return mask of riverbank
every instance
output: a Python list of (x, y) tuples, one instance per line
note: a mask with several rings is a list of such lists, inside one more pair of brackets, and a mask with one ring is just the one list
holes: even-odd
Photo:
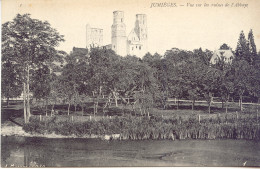
[(109, 135), (99, 136), (95, 135), (91, 135), (77, 136), (73, 134), (74, 135), (70, 135), (64, 136), (66, 135), (61, 135), (53, 133), (46, 133), (42, 134), (36, 133), (28, 133), (23, 130), (23, 127), (15, 125), (11, 125), (6, 123), (1, 125), (1, 136), (10, 136), (27, 137), (36, 137), (53, 138), (99, 138), (103, 140), (118, 139), (119, 139), (119, 134)]

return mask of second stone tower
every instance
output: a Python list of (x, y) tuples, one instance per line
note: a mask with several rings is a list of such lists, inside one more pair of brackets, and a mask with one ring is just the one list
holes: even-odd
[(113, 14), (113, 25), (111, 26), (112, 34), (112, 40), (111, 38), (112, 46), (112, 50), (114, 50), (117, 54), (122, 56), (126, 56), (127, 54), (126, 49), (127, 51), (127, 43), (126, 30), (126, 26), (124, 22), (124, 12), (122, 11), (114, 11)]

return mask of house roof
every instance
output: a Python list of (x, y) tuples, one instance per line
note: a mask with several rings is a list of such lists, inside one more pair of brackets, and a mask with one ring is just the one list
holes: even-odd
[(216, 50), (215, 50), (211, 58), (210, 63), (215, 64), (219, 58), (220, 59), (222, 57), (224, 57), (225, 62), (229, 62), (233, 59), (234, 55), (230, 49), (226, 50), (220, 49)]

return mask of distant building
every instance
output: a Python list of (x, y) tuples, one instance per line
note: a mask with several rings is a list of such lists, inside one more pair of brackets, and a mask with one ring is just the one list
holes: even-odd
[(135, 27), (130, 33), (127, 40), (127, 54), (130, 55), (135, 55), (139, 57), (143, 57), (147, 52), (147, 18), (145, 14), (137, 14), (136, 17)]
[(100, 47), (104, 49), (110, 49), (114, 50), (116, 54), (123, 56), (130, 55), (134, 55), (138, 57), (143, 57), (147, 52), (148, 51), (147, 46), (147, 16), (144, 14), (136, 14), (136, 17), (135, 26), (131, 31), (127, 37), (126, 32), (126, 26), (124, 22), (124, 12), (122, 11), (114, 11), (113, 14), (113, 23), (111, 27), (111, 44), (103, 46), (103, 30), (98, 28), (91, 28), (90, 25), (87, 25), (87, 48), (90, 49), (93, 47)]
[(81, 62), (83, 61), (87, 62), (87, 58), (89, 57), (89, 53), (87, 48), (83, 48), (73, 47), (72, 53), (71, 51), (70, 53), (71, 59), (75, 59), (76, 62), (80, 62), (79, 61)]
[(103, 29), (97, 28), (92, 28), (88, 23), (86, 26), (86, 46), (88, 49), (96, 47), (100, 47), (103, 46)]
[(107, 45), (103, 46), (103, 49), (108, 49), (106, 50), (111, 49), (112, 49), (112, 44)]
[(126, 35), (126, 26), (124, 23), (124, 12), (122, 11), (114, 11), (113, 14), (113, 25), (111, 26), (112, 34), (111, 38), (112, 46), (112, 50), (114, 50), (117, 54), (122, 56), (131, 55), (135, 55), (139, 57), (140, 57), (144, 56), (147, 52), (147, 18), (145, 14), (137, 14), (136, 17), (135, 26), (131, 31), (127, 38)]
[(216, 64), (217, 61), (223, 58), (225, 62), (231, 62), (234, 57), (234, 55), (232, 51), (230, 50), (232, 49), (217, 49), (219, 50), (215, 50), (211, 58), (210, 63), (212, 64)]

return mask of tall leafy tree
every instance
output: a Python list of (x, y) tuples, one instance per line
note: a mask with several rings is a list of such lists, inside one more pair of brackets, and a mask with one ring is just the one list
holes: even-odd
[(251, 93), (254, 89), (254, 82), (256, 81), (255, 77), (255, 70), (252, 65), (250, 65), (247, 61), (243, 60), (239, 60), (237, 61), (233, 61), (232, 66), (232, 75), (234, 78), (234, 84), (235, 92), (239, 97), (240, 104), (240, 108), (241, 112), (243, 109), (242, 105), (243, 101), (243, 96), (247, 93)]
[(214, 94), (218, 92), (218, 88), (221, 84), (221, 71), (212, 67), (205, 66), (201, 73), (202, 79), (201, 83), (202, 85), (202, 92), (204, 96), (204, 99), (207, 101), (208, 105), (208, 112), (211, 113), (211, 106), (213, 99)]
[(24, 98), (24, 111), (25, 123), (29, 122), (30, 112), (30, 95), (29, 97), (30, 89), (30, 80), (31, 74), (30, 70), (35, 69), (42, 66), (55, 60), (55, 56), (57, 56), (57, 50), (55, 49), (59, 44), (59, 42), (64, 41), (63, 36), (58, 33), (47, 21), (41, 21), (37, 19), (32, 19), (29, 13), (23, 15), (17, 14), (15, 18), (11, 21), (2, 24), (2, 54), (3, 60), (9, 60), (16, 64), (20, 69), (22, 73), (23, 90)]
[(70, 63), (66, 65), (63, 68), (61, 76), (59, 76), (59, 79), (58, 84), (60, 85), (57, 90), (59, 91), (59, 92), (63, 97), (64, 101), (68, 103), (68, 109), (67, 114), (70, 115), (70, 108), (73, 103), (75, 104), (77, 101), (77, 97), (79, 94), (78, 88), (79, 86), (77, 73), (79, 73), (76, 70), (76, 65)]
[(193, 52), (189, 51), (182, 50), (175, 48), (171, 49), (173, 50), (168, 50), (165, 54), (163, 62), (162, 60), (163, 66), (163, 75), (162, 75), (164, 78), (162, 82), (163, 82), (164, 89), (166, 89), (167, 97), (172, 97), (177, 98), (177, 110), (179, 106), (179, 99), (184, 97), (188, 95), (187, 92), (187, 85), (185, 88), (185, 81), (184, 76), (187, 72), (186, 69), (187, 61), (191, 60), (193, 57)]
[(227, 114), (227, 110), (228, 102), (230, 97), (234, 92), (234, 77), (231, 70), (232, 62), (227, 62), (226, 63), (225, 58), (222, 54), (213, 66), (212, 64), (212, 66), (220, 71), (220, 84), (218, 85), (218, 89), (215, 94), (215, 96), (220, 97), (221, 97), (222, 103), (222, 108), (224, 108), (224, 102), (226, 106), (226, 112)]
[[(108, 82), (110, 78), (112, 72), (111, 69), (115, 63), (118, 59), (119, 56), (116, 55), (114, 51), (110, 50), (94, 48), (92, 48), (90, 52), (89, 63), (89, 71), (91, 79), (90, 78), (91, 90), (93, 95), (94, 101), (94, 116), (97, 112), (98, 104), (99, 100), (103, 97), (103, 95), (107, 94), (110, 92), (109, 87), (111, 87), (111, 86)], [(113, 95), (114, 93), (115, 100), (117, 100), (117, 88), (114, 88)]]

